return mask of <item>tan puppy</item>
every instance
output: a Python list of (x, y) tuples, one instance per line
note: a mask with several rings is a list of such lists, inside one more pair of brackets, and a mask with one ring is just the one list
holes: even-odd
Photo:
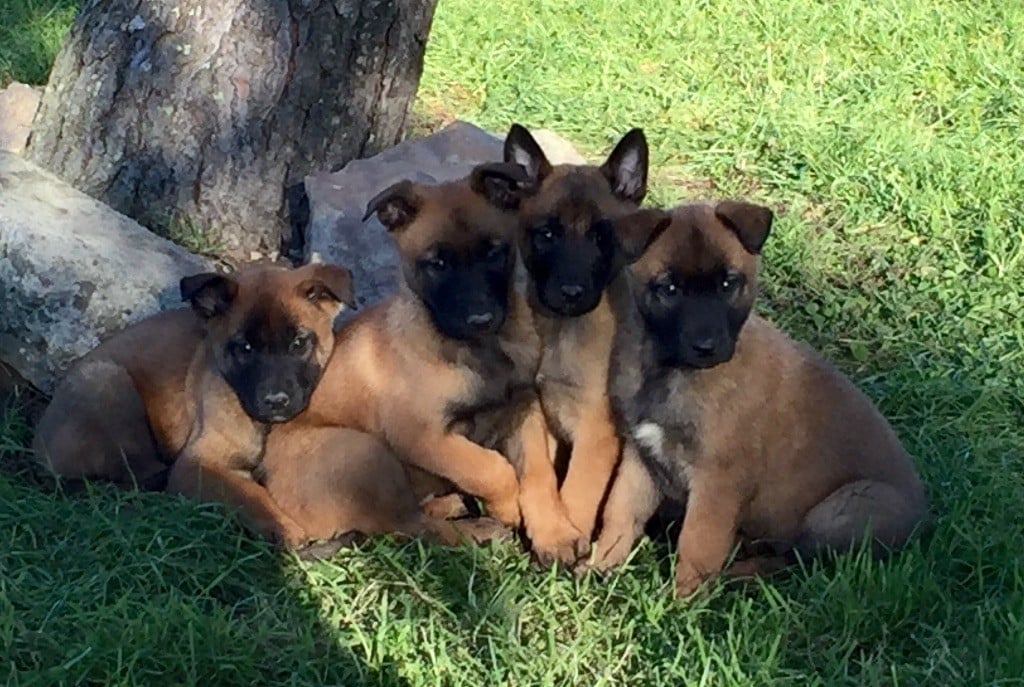
[(625, 135), (602, 166), (574, 165), (551, 165), (532, 136), (521, 126), (513, 125), (505, 141), (505, 159), (524, 165), (533, 183), (520, 205), (520, 250), (529, 275), (528, 298), (543, 349), (537, 385), (547, 424), (557, 440), (573, 446), (561, 492), (562, 507), (556, 514), (559, 531), (558, 546), (548, 553), (567, 564), (588, 553), (598, 510), (620, 455), (620, 443), (607, 392), (607, 378), (615, 320), (604, 293), (615, 284), (622, 267), (640, 254), (657, 223), (668, 224), (668, 215), (658, 210), (636, 211), (646, 192), (648, 149), (643, 133), (636, 129)]
[[(610, 390), (630, 442), (604, 512), (603, 527), (595, 551), (595, 565), (603, 569), (622, 561), (663, 495), (688, 502), (678, 547), (676, 593), (685, 596), (722, 569), (739, 539), (770, 543), (775, 553), (812, 555), (826, 549), (847, 550), (869, 535), (877, 551), (901, 545), (927, 514), (925, 493), (911, 460), (888, 423), (854, 385), (807, 347), (796, 343), (751, 311), (756, 294), (758, 257), (772, 225), (772, 211), (749, 203), (726, 201), (715, 204), (687, 204), (674, 210), (672, 224), (627, 271), (630, 290), (611, 304), (620, 321), (615, 338)], [(745, 561), (737, 574), (777, 567), (781, 558)]]
[(330, 365), (307, 410), (297, 421), (303, 427), (348, 427), (376, 436), (406, 462), (451, 481), (459, 490), (482, 498), (489, 513), (510, 526), (520, 523), (520, 507), (529, 538), (542, 549), (560, 537), (550, 515), (558, 506), (558, 494), (549, 475), (547, 432), (533, 386), (541, 349), (527, 306), (514, 289), (516, 206), (525, 175), (520, 166), (497, 163), (478, 167), (468, 179), (432, 186), (400, 182), (371, 200), (366, 214), (375, 213), (396, 241), (403, 268), (399, 294), (348, 323), (338, 334), (339, 364)]
[(110, 338), (76, 364), (40, 420), (35, 437), (36, 457), (58, 475), (67, 478), (106, 478), (125, 486), (160, 487), (226, 502), (241, 509), (244, 518), (263, 535), (296, 545), (306, 538), (300, 527), (277, 507), (250, 473), (262, 456), (267, 423), (284, 421), (302, 411), (333, 350), (333, 320), (343, 303), (352, 303), (351, 276), (347, 269), (327, 265), (316, 265), (294, 270), (257, 267), (232, 276), (209, 273), (182, 279), (182, 296), (193, 308), (157, 314)]

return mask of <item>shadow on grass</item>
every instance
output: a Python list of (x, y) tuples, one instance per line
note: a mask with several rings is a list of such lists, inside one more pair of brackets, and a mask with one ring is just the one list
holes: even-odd
[(305, 583), (302, 564), (249, 536), (217, 507), (200, 506), (161, 494), (121, 491), (108, 485), (88, 484), (70, 495), (33, 467), (25, 450), (25, 428), (7, 412), (0, 435), (0, 528), (10, 536), (0, 550), (0, 662), (9, 671), (8, 684), (29, 685), (95, 684), (100, 685), (246, 685), (265, 684), (406, 685), (398, 666), (379, 659), (372, 664), (347, 634), (343, 621), (332, 626), (325, 619), (320, 597)]

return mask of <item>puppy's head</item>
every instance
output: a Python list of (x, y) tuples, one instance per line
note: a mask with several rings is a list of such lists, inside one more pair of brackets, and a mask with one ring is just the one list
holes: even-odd
[(733, 356), (738, 335), (750, 312), (756, 295), (758, 257), (771, 229), (774, 214), (768, 208), (744, 202), (723, 201), (713, 205), (703, 204), (682, 205), (673, 211), (671, 224), (629, 269), (634, 295), (646, 329), (654, 341), (661, 363), (675, 367), (709, 368), (727, 361)]
[(205, 273), (181, 279), (181, 296), (207, 324), (207, 342), (216, 370), (234, 391), (246, 413), (258, 422), (284, 422), (296, 416), (306, 408), (334, 347), (334, 319), (343, 307), (354, 307), (351, 273), (343, 267), (326, 264), (314, 264), (295, 269), (264, 267), (253, 268), (231, 275)]
[(633, 129), (622, 138), (602, 165), (551, 165), (534, 138), (521, 125), (513, 124), (506, 138), (504, 149), (505, 161), (521, 164), (528, 172), (531, 182), (526, 188), (520, 206), (519, 247), (537, 296), (543, 306), (558, 316), (573, 317), (588, 313), (598, 305), (606, 288), (625, 264), (636, 258), (644, 247), (619, 242), (615, 223), (635, 211), (647, 192), (648, 146), (641, 129)]
[(414, 295), (425, 306), (435, 327), (443, 336), (458, 340), (480, 340), (498, 332), (506, 320), (514, 265), (515, 212), (522, 188), (528, 181), (524, 170), (516, 164), (493, 163), (477, 166), (467, 179), (436, 185), (426, 185), (404, 180), (383, 191), (368, 203), (366, 217), (374, 213), (394, 237), (401, 260), (403, 280)]

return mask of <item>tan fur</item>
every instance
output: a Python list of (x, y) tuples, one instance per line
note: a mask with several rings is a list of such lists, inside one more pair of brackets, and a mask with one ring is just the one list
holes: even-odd
[(447, 490), (446, 485), (421, 473), (415, 481), (397, 457), (381, 442), (367, 434), (346, 428), (309, 428), (283, 423), (268, 436), (265, 457), (260, 466), (260, 479), (277, 503), (300, 524), (308, 537), (315, 540), (330, 540), (354, 532), (368, 536), (391, 533), (430, 538), (452, 546), (470, 541), (480, 542), (508, 535), (508, 530), (495, 520), (487, 518), (453, 519), (465, 514), (465, 509), (455, 509), (453, 500), (443, 500), (450, 507), (432, 516), (420, 508), (420, 501), (429, 499), (437, 492)]
[[(693, 438), (675, 439), (672, 427), (641, 421), (632, 427), (630, 443), (643, 442), (683, 472), (688, 491), (688, 506), (678, 546), (676, 592), (684, 596), (722, 569), (739, 539), (769, 542), (778, 554), (795, 549), (806, 556), (824, 549), (843, 549), (857, 543), (868, 527), (878, 549), (900, 546), (927, 514), (925, 493), (909, 456), (882, 415), (852, 383), (810, 349), (795, 342), (757, 315), (752, 314), (740, 333), (733, 358), (714, 367), (698, 371), (666, 373), (667, 398), (680, 422), (691, 423)], [(673, 224), (630, 269), (631, 283), (639, 289), (670, 265), (683, 274), (699, 274), (717, 260), (747, 275), (749, 292), (743, 297), (754, 300), (757, 259), (743, 249), (735, 235), (716, 218), (711, 205), (694, 204), (675, 209)], [(633, 450), (627, 451), (603, 516), (603, 529), (596, 546), (594, 566), (603, 569), (621, 562), (659, 502), (656, 483)], [(777, 556), (745, 563), (735, 572), (744, 574), (778, 567)], [(623, 373), (626, 396), (639, 390), (639, 374)], [(623, 351), (640, 344), (626, 335)]]
[[(37, 458), (64, 478), (106, 478), (125, 486), (159, 486), (163, 475), (168, 491), (228, 504), (238, 510), (243, 521), (264, 537), (295, 548), (310, 540), (363, 530), (365, 535), (387, 532), (432, 536), (450, 544), (464, 539), (483, 540), (503, 532), (494, 521), (469, 519), (450, 524), (418, 513), (418, 501), (449, 489), (421, 473), (411, 480), (395, 457), (371, 439), (343, 430), (313, 430), (307, 435), (291, 431), (289, 422), (266, 444), (267, 427), (250, 419), (213, 364), (224, 344), (254, 307), (269, 304), (279, 315), (287, 312), (317, 333), (316, 359), (325, 365), (334, 352), (333, 322), (338, 305), (312, 302), (305, 296), (305, 284), (322, 268), (311, 266), (296, 270), (253, 268), (234, 275), (239, 291), (231, 309), (224, 317), (206, 323), (187, 308), (155, 315), (114, 336), (76, 364), (41, 419), (35, 438)], [(458, 515), (453, 502), (446, 504), (445, 514)]]
[[(399, 294), (348, 323), (338, 334), (338, 352), (299, 422), (312, 427), (349, 427), (379, 438), (405, 462), (446, 479), (462, 491), (482, 498), (489, 514), (508, 525), (518, 525), (522, 516), (529, 536), (540, 543), (552, 538), (549, 514), (559, 503), (553, 483), (537, 466), (548, 464), (547, 431), (532, 385), (539, 361), (540, 343), (524, 300), (513, 291), (506, 322), (487, 350), (446, 339), (435, 329), (423, 305), (404, 280)], [(516, 215), (496, 209), (463, 180), (436, 186), (413, 185), (416, 216), (394, 235), (405, 267), (410, 270), (436, 243), (443, 242), (458, 249), (484, 236), (512, 242)], [(453, 419), (454, 408), (471, 409), (469, 418)]]
[[(556, 440), (572, 446), (567, 472), (560, 491), (563, 507), (557, 511), (562, 543), (550, 555), (570, 564), (588, 551), (599, 508), (619, 459), (620, 443), (607, 393), (608, 371), (615, 320), (606, 297), (590, 312), (577, 317), (561, 317), (549, 313), (539, 301), (531, 286), (529, 300), (543, 351), (537, 382), (546, 421)], [(608, 181), (596, 167), (561, 165), (554, 167), (544, 179), (536, 195), (524, 200), (520, 212), (522, 226), (529, 226), (535, 218), (557, 216), (566, 230), (584, 234), (597, 219), (618, 219), (636, 210), (636, 205), (618, 199), (611, 192)], [(529, 240), (521, 241), (523, 251), (530, 251)]]

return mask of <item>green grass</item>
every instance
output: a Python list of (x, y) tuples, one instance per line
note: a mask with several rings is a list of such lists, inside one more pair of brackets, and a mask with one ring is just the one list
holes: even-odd
[(82, 0), (0, 0), (0, 88), (14, 80), (36, 85), (45, 84), (52, 62), (64, 35)]
[[(716, 587), (707, 599), (687, 605), (669, 601), (670, 563), (663, 550), (647, 542), (626, 571), (606, 582), (532, 570), (512, 547), (455, 551), (378, 541), (326, 563), (305, 564), (272, 553), (216, 510), (153, 494), (121, 494), (100, 485), (68, 497), (11, 468), (0, 474), (0, 531), (12, 533), (0, 549), (0, 671), (11, 685), (103, 684), (690, 685), (1024, 685), (1024, 374), (1020, 298), (1024, 263), (1024, 4), (1007, 0), (845, 0), (623, 1), (511, 0), (501, 3), (440, 0), (419, 101), (421, 111), (453, 113), (500, 132), (512, 121), (556, 129), (597, 159), (630, 126), (643, 125), (653, 148), (652, 202), (670, 203), (693, 196), (740, 194), (772, 204), (780, 215), (766, 251), (764, 310), (792, 333), (823, 350), (873, 396), (894, 423), (928, 482), (938, 520), (933, 534), (885, 564), (849, 557), (742, 590)], [(8, 465), (18, 462), (27, 434), (11, 417), (1, 432)], [(20, 63), (8, 41), (0, 39), (0, 62)]]

